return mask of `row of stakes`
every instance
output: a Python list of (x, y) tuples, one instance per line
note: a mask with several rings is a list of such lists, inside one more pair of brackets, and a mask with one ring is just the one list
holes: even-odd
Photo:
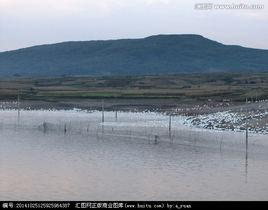
[[(17, 102), (18, 118), (18, 123), (19, 125), (20, 117), (20, 95), (18, 90)], [(172, 121), (172, 117), (173, 116), (169, 115), (169, 127), (168, 125), (169, 136), (171, 139), (171, 131)], [(105, 121), (104, 108), (104, 102), (102, 99), (102, 123), (106, 122)], [(248, 127), (246, 130), (246, 154), (248, 150)], [(157, 144), (159, 140), (159, 136), (155, 134), (154, 143)], [(115, 112), (115, 118), (117, 121), (118, 116), (117, 109)], [(68, 132), (67, 131), (67, 126), (65, 123), (64, 128), (64, 133)], [(44, 131), (45, 130), (47, 130), (45, 121), (43, 124)]]

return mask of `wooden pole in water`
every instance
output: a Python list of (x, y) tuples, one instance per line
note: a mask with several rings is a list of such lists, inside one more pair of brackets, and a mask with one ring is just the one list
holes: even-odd
[(247, 157), (248, 149), (248, 128), (246, 128), (246, 155)]
[(68, 132), (67, 131), (67, 124), (65, 122), (64, 127), (64, 133)]
[(20, 117), (20, 93), (18, 89), (17, 100), (17, 112), (18, 110), (17, 117), (18, 123), (19, 125)]
[(116, 109), (115, 114), (115, 118), (117, 122), (117, 116), (118, 118), (117, 111)]
[(171, 128), (172, 118), (170, 114), (169, 119), (169, 136), (171, 133)]
[(102, 123), (104, 123), (104, 100), (102, 100)]
[(158, 140), (159, 136), (157, 135), (155, 135), (154, 144), (158, 144)]

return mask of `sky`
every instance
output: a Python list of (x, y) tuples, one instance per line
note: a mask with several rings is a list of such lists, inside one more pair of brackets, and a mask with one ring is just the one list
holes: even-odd
[[(36, 45), (70, 41), (93, 40), (101, 40), (127, 38), (141, 38), (153, 35), (162, 34), (199, 34), (210, 39), (218, 41), (225, 44), (230, 44), (241, 45), (247, 47), (268, 49), (268, 0), (177, 0), (0, 0), (0, 51), (12, 50)], [(207, 3), (232, 5), (241, 3), (249, 5), (254, 4), (263, 5), (262, 9), (216, 9), (214, 8), (205, 10), (195, 9), (196, 3)]]

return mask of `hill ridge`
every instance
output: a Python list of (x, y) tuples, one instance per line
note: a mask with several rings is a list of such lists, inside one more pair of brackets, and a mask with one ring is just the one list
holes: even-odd
[(54, 76), (65, 75), (131, 75), (154, 74), (171, 74), (191, 72), (211, 72), (250, 71), (259, 72), (268, 71), (268, 50), (250, 48), (246, 48), (238, 45), (225, 45), (196, 34), (183, 34), (179, 35), (173, 34), (166, 35), (160, 34), (142, 38), (130, 39), (79, 41), (70, 41), (52, 44), (39, 45), (10, 51), (0, 52), (0, 76), (17, 74), (24, 75)]

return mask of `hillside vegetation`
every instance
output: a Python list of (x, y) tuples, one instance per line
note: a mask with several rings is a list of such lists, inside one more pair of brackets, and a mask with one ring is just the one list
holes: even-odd
[(244, 101), (247, 99), (252, 101), (268, 99), (268, 73), (243, 74), (239, 73), (212, 73), (208, 74), (185, 74), (166, 76), (117, 76), (87, 77), (69, 77), (37, 78), (29, 77), (8, 79), (0, 78), (0, 100), (16, 100), (19, 89), (22, 100), (36, 100), (59, 101), (65, 99), (141, 99), (147, 100), (150, 99), (175, 99), (179, 101), (206, 101), (210, 100), (217, 101)]
[(210, 72), (261, 72), (268, 71), (268, 50), (262, 50), (226, 45), (210, 40), (199, 35), (158, 35), (140, 39), (109, 40), (107, 41), (91, 41), (69, 42), (31, 47), (13, 51), (4, 52), (0, 53), (0, 75), (4, 76), (11, 75), (51, 76), (72, 75), (85, 75), (98, 76), (111, 75), (115, 76), (122, 75), (156, 75), (186, 73), (193, 72), (197, 73)]

